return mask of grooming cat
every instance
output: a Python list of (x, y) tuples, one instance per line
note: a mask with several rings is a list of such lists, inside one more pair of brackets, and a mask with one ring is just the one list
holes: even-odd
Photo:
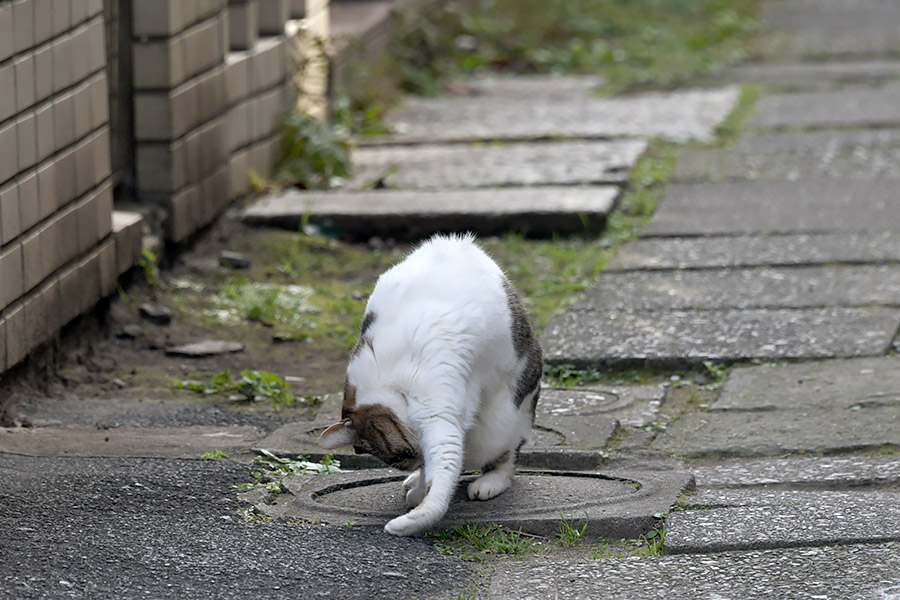
[(395, 468), (414, 471), (403, 483), (409, 512), (386, 523), (385, 530), (394, 535), (411, 535), (432, 527), (445, 515), (463, 471), (481, 471), (481, 475), (468, 485), (468, 498), (486, 500), (495, 497), (510, 487), (520, 447), (529, 439), (542, 375), (542, 355), (519, 297), (498, 265), (474, 243), (474, 236), (437, 236), (429, 239), (403, 261), (381, 275), (370, 298), (361, 325), (360, 338), (352, 352), (345, 381), (342, 419), (320, 435), (320, 446), (329, 449), (351, 444), (359, 452), (371, 453)]

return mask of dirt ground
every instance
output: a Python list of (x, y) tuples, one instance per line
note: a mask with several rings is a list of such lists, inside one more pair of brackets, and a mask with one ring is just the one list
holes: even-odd
[[(278, 331), (278, 324), (244, 319), (226, 324), (204, 316), (196, 307), (205, 303), (237, 270), (219, 266), (218, 255), (223, 249), (244, 252), (254, 265), (245, 278), (273, 278), (273, 262), (264, 248), (253, 248), (262, 232), (225, 217), (187, 246), (176, 251), (163, 263), (157, 284), (149, 284), (140, 268), (133, 270), (119, 293), (66, 327), (52, 347), (39, 350), (29, 362), (0, 379), (0, 425), (94, 424), (99, 427), (132, 426), (174, 426), (220, 424), (251, 424), (270, 431), (286, 421), (313, 418), (318, 408), (314, 398), (341, 390), (347, 354), (345, 344), (355, 336), (367, 293), (359, 291), (352, 303), (358, 306), (358, 314), (346, 314), (341, 336), (317, 335), (285, 335)], [(286, 407), (276, 407), (267, 402), (243, 403), (229, 399), (228, 394), (203, 394), (175, 387), (182, 380), (204, 382), (225, 368), (235, 376), (244, 369), (274, 372), (287, 379), (298, 402)], [(241, 352), (198, 358), (171, 356), (165, 351), (172, 346), (207, 339), (235, 340), (245, 345)], [(141, 316), (139, 306), (149, 302), (171, 310), (171, 323), (161, 325)], [(380, 268), (360, 269), (354, 273), (362, 287), (373, 285)], [(188, 298), (173, 282), (192, 282)], [(279, 284), (297, 274), (290, 273), (277, 279)], [(329, 252), (326, 241), (320, 251)]]

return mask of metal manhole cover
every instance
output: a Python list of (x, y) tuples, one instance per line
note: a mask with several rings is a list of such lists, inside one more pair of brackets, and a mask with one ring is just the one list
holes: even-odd
[[(693, 478), (689, 473), (646, 471), (637, 472), (519, 471), (511, 489), (488, 501), (469, 501), (465, 495), (465, 488), (472, 476), (463, 478), (446, 516), (438, 527), (467, 522), (500, 524), (537, 535), (551, 536), (558, 531), (561, 515), (589, 525), (586, 535), (590, 538), (635, 538), (654, 526), (659, 515), (667, 512), (682, 493), (693, 487)], [(404, 473), (391, 469), (370, 469), (331, 475), (298, 477), (284, 481), (289, 492), (270, 500), (255, 501), (257, 510), (272, 517), (327, 523), (383, 526), (390, 519), (406, 512), (401, 489)]]

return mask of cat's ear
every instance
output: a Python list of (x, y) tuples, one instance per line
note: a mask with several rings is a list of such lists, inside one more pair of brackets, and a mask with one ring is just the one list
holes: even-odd
[(318, 440), (319, 445), (324, 449), (328, 450), (343, 446), (352, 446), (357, 444), (358, 440), (358, 436), (356, 431), (349, 420), (345, 420), (334, 424), (328, 427), (320, 436)]

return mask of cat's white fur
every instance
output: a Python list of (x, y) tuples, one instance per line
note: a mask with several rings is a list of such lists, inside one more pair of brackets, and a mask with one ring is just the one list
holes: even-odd
[[(365, 335), (372, 343), (362, 344), (349, 363), (347, 381), (356, 388), (356, 405), (381, 404), (389, 408), (416, 438), (424, 465), (402, 483), (411, 511), (388, 522), (384, 530), (394, 535), (411, 535), (433, 526), (444, 516), (463, 471), (480, 470), (491, 463), (502, 460), (468, 486), (468, 498), (486, 500), (503, 492), (511, 485), (518, 449), (529, 436), (533, 419), (533, 404), (537, 386), (516, 407), (516, 388), (526, 366), (527, 357), (517, 355), (511, 330), (513, 326), (504, 274), (497, 264), (475, 244), (472, 236), (435, 236), (380, 277), (365, 310), (375, 317)], [(354, 442), (352, 434), (345, 431), (321, 442), (325, 447)]]

